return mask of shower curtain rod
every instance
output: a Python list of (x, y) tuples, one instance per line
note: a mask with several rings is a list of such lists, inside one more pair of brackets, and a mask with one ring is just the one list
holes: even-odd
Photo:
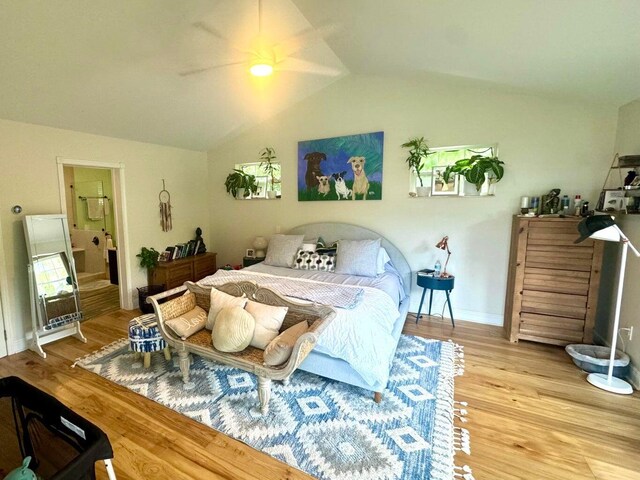
[(78, 198), (82, 200), (93, 199), (108, 199), (109, 201), (109, 197), (105, 195), (106, 196), (79, 196)]

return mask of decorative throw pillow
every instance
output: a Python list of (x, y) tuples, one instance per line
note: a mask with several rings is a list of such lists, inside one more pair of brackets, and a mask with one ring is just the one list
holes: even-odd
[(384, 247), (380, 247), (377, 259), (377, 274), (379, 275), (384, 273), (385, 271), (385, 265), (386, 263), (391, 261), (390, 257), (389, 257), (388, 253)]
[(299, 250), (296, 257), (293, 267), (294, 269), (307, 270), (311, 270), (331, 272), (335, 271), (335, 256), (333, 253), (325, 254), (314, 252)]
[(255, 318), (255, 329), (251, 340), (250, 345), (264, 350), (267, 346), (278, 334), (289, 307), (272, 306), (248, 300), (245, 309)]
[(246, 304), (247, 300), (245, 296), (237, 297), (227, 294), (212, 287), (210, 295), (210, 307), (206, 324), (206, 329), (213, 330), (216, 318), (218, 314), (223, 308), (230, 307), (237, 307), (244, 308)]
[(337, 251), (336, 273), (372, 277), (377, 277), (377, 260), (380, 247), (380, 239), (373, 240), (339, 240)]
[(207, 312), (200, 307), (196, 306), (195, 308), (175, 318), (165, 321), (165, 325), (173, 331), (173, 332), (184, 340), (204, 328), (207, 320)]
[(270, 240), (264, 264), (274, 266), (291, 268), (293, 264), (296, 253), (303, 243), (304, 235), (273, 235)]
[(287, 329), (271, 341), (266, 348), (264, 352), (264, 364), (271, 366), (275, 366), (280, 365), (289, 360), (295, 344), (299, 337), (308, 330), (307, 322), (303, 321)]
[(238, 352), (243, 350), (250, 344), (255, 328), (255, 320), (252, 315), (241, 307), (225, 307), (218, 312), (212, 334), (213, 347), (222, 352)]
[(175, 318), (191, 310), (196, 307), (196, 298), (194, 293), (188, 292), (177, 298), (165, 303), (159, 305), (163, 318), (166, 320)]

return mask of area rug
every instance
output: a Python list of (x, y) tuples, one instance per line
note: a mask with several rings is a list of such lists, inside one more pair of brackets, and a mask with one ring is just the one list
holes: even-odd
[(371, 392), (301, 371), (294, 372), (287, 386), (273, 381), (269, 415), (263, 417), (251, 412), (258, 403), (256, 379), (254, 375), (195, 356), (190, 371), (190, 383), (184, 386), (176, 355), (168, 362), (162, 354), (152, 355), (151, 368), (145, 370), (128, 349), (126, 338), (76, 362), (82, 367), (243, 442), (315, 477), (325, 480), (378, 480), (471, 478), (468, 467), (454, 467), (454, 455), (457, 450), (468, 452), (468, 431), (454, 425), (454, 420), (467, 412), (454, 401), (454, 376), (462, 374), (462, 347), (453, 343), (402, 335), (397, 349), (388, 386), (380, 404), (373, 403)]

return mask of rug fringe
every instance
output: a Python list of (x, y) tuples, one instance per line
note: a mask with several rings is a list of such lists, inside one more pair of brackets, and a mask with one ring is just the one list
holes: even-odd
[[(468, 405), (467, 401), (458, 401), (454, 400), (451, 410), (450, 424), (453, 434), (453, 448), (455, 452), (462, 452), (468, 455), (471, 455), (469, 431), (465, 428), (453, 425), (456, 419), (463, 423), (467, 423)], [(450, 340), (446, 343), (449, 344), (452, 351), (453, 361), (453, 368), (452, 377), (462, 376), (465, 370), (464, 347)], [(458, 466), (454, 466), (452, 478), (458, 478), (464, 480), (475, 480), (471, 469), (468, 465)], [(453, 383), (453, 377), (450, 382)]]
[(475, 480), (475, 477), (473, 476), (471, 468), (467, 465), (465, 465), (461, 467), (454, 467), (455, 472), (454, 473), (454, 478), (459, 478), (465, 480)]
[(114, 351), (118, 350), (129, 343), (128, 338), (122, 338), (117, 340), (116, 340), (111, 343), (100, 348), (100, 349), (93, 352), (89, 353), (82, 357), (76, 358), (75, 362), (71, 366), (71, 368), (75, 368), (79, 363), (88, 363)]

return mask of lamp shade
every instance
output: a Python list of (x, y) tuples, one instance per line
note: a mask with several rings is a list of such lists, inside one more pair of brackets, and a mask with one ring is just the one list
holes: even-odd
[[(614, 227), (615, 223), (612, 217), (608, 215), (597, 215), (588, 217), (578, 224), (578, 230), (581, 236), (573, 242), (577, 244), (589, 238), (613, 241), (619, 241), (620, 239), (619, 232), (617, 238), (613, 237), (611, 231), (616, 230)], [(602, 234), (603, 238), (594, 236), (605, 230), (609, 230), (609, 232)], [(605, 235), (608, 238), (604, 238)]]
[(267, 248), (268, 244), (267, 240), (263, 236), (259, 236), (254, 239), (253, 245), (255, 252), (256, 257), (265, 257), (265, 249)]

